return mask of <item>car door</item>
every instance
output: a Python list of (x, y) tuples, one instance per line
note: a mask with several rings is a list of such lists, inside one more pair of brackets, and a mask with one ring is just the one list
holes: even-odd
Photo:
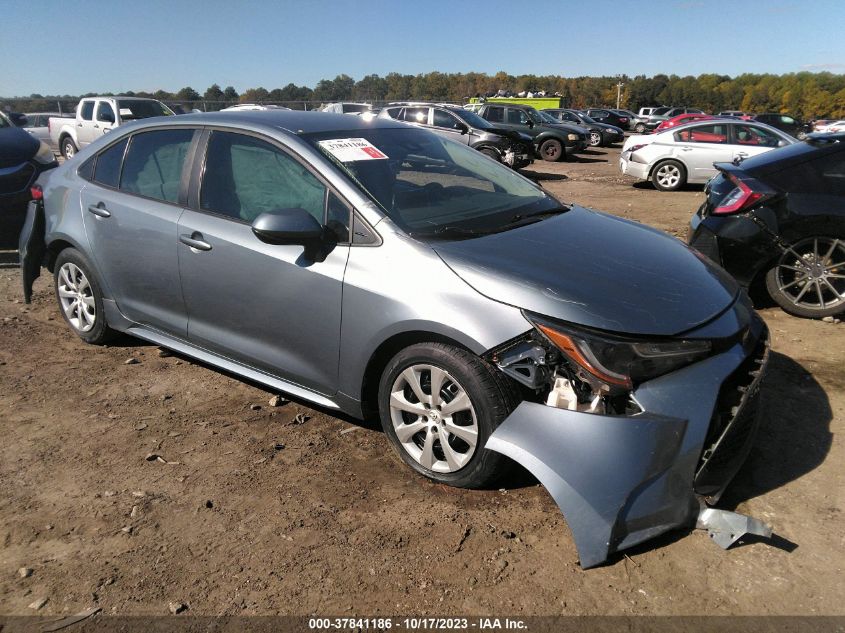
[(80, 149), (86, 146), (94, 140), (94, 112), (96, 101), (92, 100), (83, 101), (80, 107), (80, 115), (76, 123), (77, 127), (77, 143)]
[(270, 139), (233, 131), (210, 130), (202, 167), (197, 169), (189, 207), (179, 220), (179, 267), (189, 319), (188, 340), (218, 354), (327, 395), (336, 391), (343, 277), (349, 253), (348, 235), (320, 258), (306, 252), (302, 245), (271, 245), (257, 238), (250, 225), (258, 215), (288, 208), (303, 208), (327, 226), (348, 228), (350, 210), (311, 169)]
[(731, 161), (738, 159), (742, 160), (768, 151), (779, 146), (782, 139), (772, 131), (760, 126), (749, 123), (737, 123), (729, 125), (731, 129)]
[(187, 331), (187, 318), (181, 288), (177, 255), (177, 222), (183, 210), (186, 189), (182, 185), (183, 172), (195, 131), (187, 127), (139, 132), (111, 145), (99, 153), (93, 163), (93, 174), (81, 193), (85, 229), (98, 270), (122, 314), (133, 321), (185, 338)]
[(112, 130), (115, 125), (116, 117), (114, 109), (112, 105), (109, 101), (102, 100), (97, 105), (93, 126), (92, 141)]
[(712, 163), (717, 162), (730, 162), (733, 158), (733, 147), (729, 144), (728, 131), (728, 125), (724, 123), (714, 123), (685, 127), (674, 134), (676, 156), (686, 165), (688, 182), (705, 182), (717, 172)]

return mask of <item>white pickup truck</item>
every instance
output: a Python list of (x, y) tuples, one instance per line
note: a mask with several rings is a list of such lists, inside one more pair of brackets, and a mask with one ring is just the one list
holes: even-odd
[(52, 117), (47, 121), (51, 140), (65, 158), (69, 159), (78, 151), (115, 127), (132, 120), (158, 116), (173, 116), (174, 112), (161, 102), (153, 99), (117, 96), (118, 97), (95, 97), (83, 98), (77, 106), (75, 119)]

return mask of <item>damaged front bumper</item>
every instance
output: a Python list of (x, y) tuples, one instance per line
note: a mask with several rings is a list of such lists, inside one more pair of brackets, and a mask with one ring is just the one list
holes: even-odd
[(611, 553), (628, 548), (672, 529), (696, 526), (702, 504), (715, 503), (747, 457), (759, 422), (759, 387), (768, 355), (768, 333), (757, 316), (742, 340), (723, 352), (639, 386), (632, 395), (643, 411), (631, 416), (605, 415), (561, 409), (534, 402), (523, 401), (489, 438), (486, 448), (506, 455), (526, 468), (545, 486), (561, 510), (573, 535), (582, 567), (587, 568), (603, 563)]

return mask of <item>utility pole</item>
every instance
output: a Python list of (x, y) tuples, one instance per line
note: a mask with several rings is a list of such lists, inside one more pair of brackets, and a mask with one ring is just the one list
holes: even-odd
[(620, 78), (616, 85), (617, 89), (617, 96), (616, 109), (620, 109), (621, 97), (621, 89), (624, 85)]

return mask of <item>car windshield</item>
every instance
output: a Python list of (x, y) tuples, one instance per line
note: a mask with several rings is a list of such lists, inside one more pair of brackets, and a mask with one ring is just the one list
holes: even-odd
[(154, 117), (159, 116), (175, 116), (174, 112), (160, 102), (152, 100), (143, 100), (121, 99), (117, 103), (121, 119), (124, 121)]
[(471, 126), (477, 129), (493, 129), (495, 126), (485, 119), (484, 119), (474, 112), (463, 109), (455, 109), (450, 111)]
[(325, 155), (386, 211), (387, 215), (404, 230), (416, 236), (460, 238), (503, 230), (530, 217), (560, 211), (562, 205), (529, 180), (468, 147), (421, 129), (399, 128), (378, 128), (302, 135), (304, 139)]
[(580, 118), (583, 123), (590, 124), (596, 124), (597, 122), (589, 116), (585, 114), (579, 114), (575, 116), (577, 116)]

